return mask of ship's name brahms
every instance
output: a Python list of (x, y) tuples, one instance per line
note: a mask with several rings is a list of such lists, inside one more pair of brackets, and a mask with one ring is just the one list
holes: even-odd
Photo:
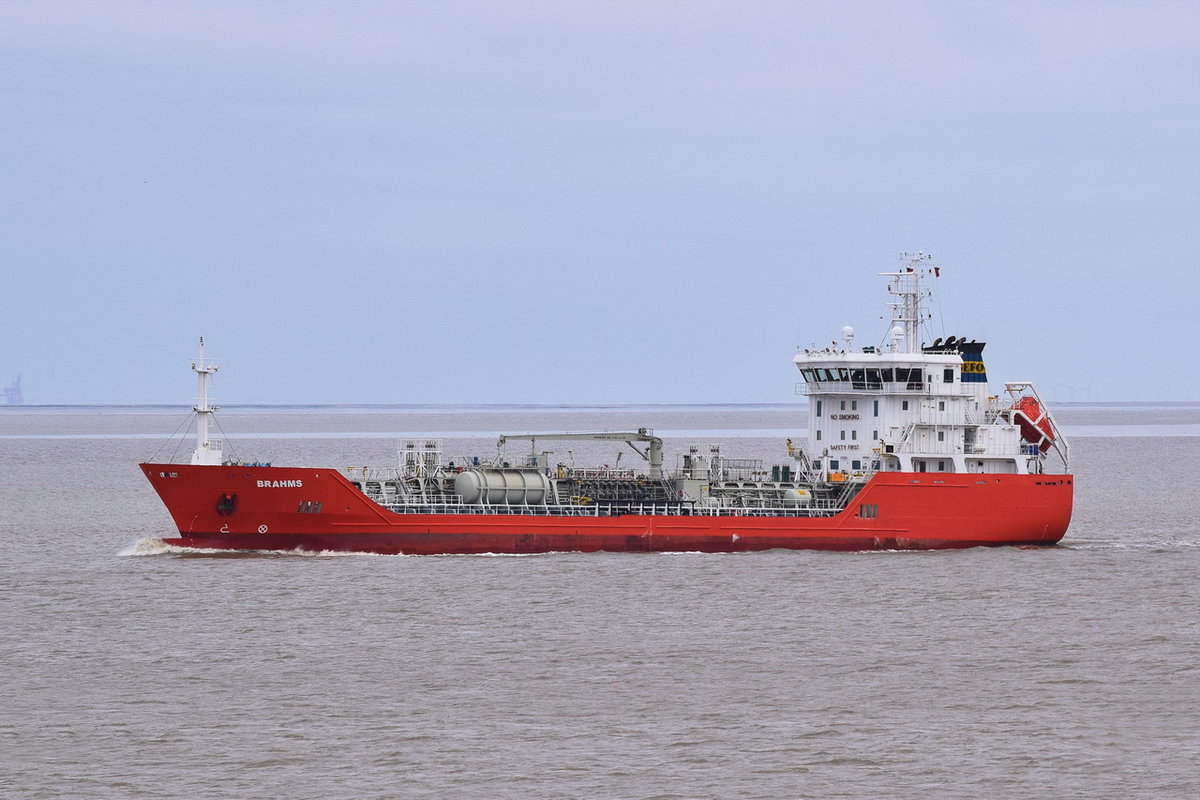
[(302, 480), (258, 480), (256, 485), (260, 488), (303, 488)]
[(834, 420), (859, 420), (861, 415), (857, 414), (831, 414), (830, 418)]

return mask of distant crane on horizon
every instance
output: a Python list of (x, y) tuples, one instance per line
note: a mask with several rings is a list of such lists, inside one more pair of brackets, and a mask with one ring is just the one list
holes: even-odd
[(0, 394), (3, 396), (5, 405), (20, 405), (24, 403), (21, 385), (22, 374), (18, 373), (9, 387), (0, 390)]

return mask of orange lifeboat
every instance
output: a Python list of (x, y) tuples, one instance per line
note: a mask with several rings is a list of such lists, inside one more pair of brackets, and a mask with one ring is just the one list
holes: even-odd
[(1015, 411), (1014, 418), (1020, 429), (1022, 437), (1025, 441), (1039, 446), (1040, 452), (1045, 453), (1051, 448), (1054, 437), (1052, 424), (1044, 412), (1039, 402), (1034, 397), (1026, 396), (1017, 400), (1011, 408)]

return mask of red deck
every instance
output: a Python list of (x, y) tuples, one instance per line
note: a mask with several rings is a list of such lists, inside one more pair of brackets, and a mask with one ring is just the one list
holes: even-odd
[(167, 507), (180, 533), (166, 542), (189, 547), (234, 550), (290, 550), (420, 554), (685, 551), (730, 552), (780, 548), (826, 550), (935, 549), (1009, 545), (1049, 545), (1058, 542), (1068, 529), (1073, 501), (1072, 475), (999, 475), (931, 473), (876, 473), (845, 510), (833, 517), (686, 516), (558, 516), (502, 514), (396, 514), (373, 503), (336, 470), (281, 467), (209, 466), (146, 463), (140, 466)]

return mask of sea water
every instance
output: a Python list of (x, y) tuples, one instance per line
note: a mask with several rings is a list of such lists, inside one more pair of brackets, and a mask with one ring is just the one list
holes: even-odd
[[(1193, 798), (1200, 794), (1200, 408), (1196, 403), (1057, 407), (1070, 443), (1077, 488), (1075, 518), (1061, 547), (917, 553), (575, 554), (422, 557), (202, 554), (165, 547), (171, 520), (136, 466), (139, 460), (189, 455), (191, 443), (170, 436), (187, 414), (177, 409), (2, 408), (0, 419), (0, 798)], [(687, 443), (719, 443), (726, 454), (786, 463), (785, 438), (803, 441), (802, 414), (794, 406), (652, 407), (635, 408), (260, 408), (222, 411), (221, 430), (238, 458), (288, 465), (356, 466), (395, 464), (398, 440), (440, 438), (446, 454), (494, 454), (500, 432), (655, 429), (674, 453)], [(558, 462), (638, 464), (638, 455), (615, 443), (547, 442)]]

